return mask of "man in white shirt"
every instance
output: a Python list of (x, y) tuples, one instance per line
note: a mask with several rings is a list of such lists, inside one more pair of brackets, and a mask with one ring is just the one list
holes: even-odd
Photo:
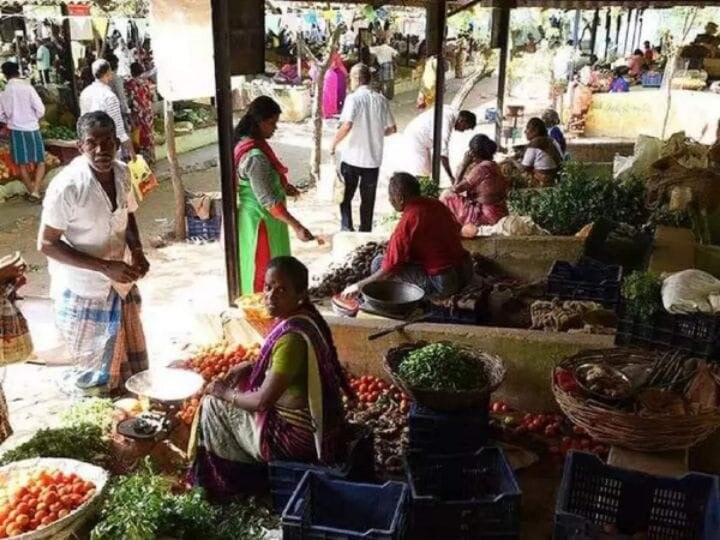
[[(8, 82), (5, 90), (0, 96), (0, 119), (9, 127), (11, 134), (11, 154), (14, 163), (18, 165), (22, 181), (26, 187), (29, 199), (36, 202), (41, 200), (40, 192), (46, 169), (45, 164), (45, 152), (44, 143), (40, 132), (39, 121), (45, 114), (45, 107), (36, 91), (29, 82), (21, 80), (19, 76), (19, 65), (13, 62), (5, 62), (1, 68), (4, 75)], [(36, 167), (34, 177), (31, 181), (28, 167), (32, 163)]]
[(113, 74), (110, 64), (105, 60), (100, 59), (93, 62), (92, 70), (95, 81), (81, 92), (80, 99), (81, 116), (90, 112), (101, 111), (107, 113), (112, 119), (115, 125), (116, 135), (127, 157), (132, 161), (135, 157), (134, 148), (125, 128), (120, 101), (113, 91), (110, 86)]
[(396, 60), (399, 54), (397, 50), (390, 46), (384, 40), (377, 46), (369, 48), (371, 52), (376, 58), (379, 68), (378, 78), (381, 85), (383, 95), (388, 99), (392, 100), (394, 96), (394, 80), (395, 76)]
[(371, 79), (370, 69), (364, 64), (355, 64), (350, 73), (351, 87), (356, 89), (346, 97), (340, 119), (340, 127), (334, 140), (331, 152), (334, 155), (339, 144), (349, 136), (347, 147), (342, 153), (342, 160), (340, 170), (345, 186), (343, 200), (340, 205), (342, 231), (353, 231), (353, 224), (351, 203), (359, 183), (361, 196), (360, 215), (360, 232), (371, 232), (379, 171), (383, 157), (384, 137), (398, 132), (387, 98), (369, 87)]
[[(411, 121), (405, 129), (405, 137), (407, 141), (408, 157), (406, 171), (416, 176), (432, 176), (432, 157), (434, 142), (434, 108), (424, 112)], [(449, 143), (453, 130), (460, 132), (475, 129), (477, 123), (476, 114), (465, 110), (459, 112), (446, 104), (443, 108), (441, 156), (441, 162), (445, 171), (454, 183), (454, 179), (449, 160)]]
[(123, 389), (125, 380), (135, 373), (147, 369), (148, 363), (140, 316), (140, 297), (135, 282), (147, 273), (150, 267), (145, 257), (134, 215), (137, 205), (132, 194), (127, 166), (115, 159), (118, 147), (113, 120), (104, 112), (96, 111), (81, 116), (77, 126), (79, 145), (82, 155), (76, 158), (53, 179), (48, 188), (44, 202), (37, 248), (48, 257), (51, 280), (51, 296), (54, 300), (58, 328), (76, 364), (65, 379), (74, 387), (91, 394), (108, 393)]
[(47, 45), (49, 41), (45, 39), (41, 41), (36, 53), (37, 68), (41, 76), (42, 83), (47, 85), (50, 81), (51, 53)]

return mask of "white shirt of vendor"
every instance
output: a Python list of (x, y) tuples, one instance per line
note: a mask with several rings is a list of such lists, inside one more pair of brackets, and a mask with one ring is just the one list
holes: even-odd
[(7, 83), (5, 91), (0, 96), (0, 120), (6, 123), (9, 129), (17, 131), (39, 131), (39, 120), (45, 113), (45, 107), (36, 90), (28, 81), (14, 78)]
[(371, 52), (376, 57), (377, 61), (380, 65), (393, 62), (393, 61), (399, 54), (397, 50), (386, 44), (385, 44), (369, 48)]
[[(404, 133), (408, 146), (409, 153), (407, 157), (408, 163), (407, 172), (421, 176), (426, 176), (430, 174), (432, 166), (431, 159), (434, 136), (434, 108), (424, 112), (411, 121), (406, 128)], [(443, 108), (441, 156), (449, 157), (449, 143), (459, 112), (446, 104)]]
[[(525, 151), (522, 163), (523, 167), (530, 167), (536, 170), (542, 171), (547, 170), (555, 170), (561, 165), (556, 163), (551, 156), (544, 151), (538, 148), (527, 148)], [(559, 153), (562, 157), (563, 153), (557, 141), (552, 140)]]
[[(131, 189), (129, 171), (123, 163), (115, 161), (114, 168), (117, 197), (117, 208), (113, 213), (111, 203), (105, 191), (95, 177), (85, 156), (78, 156), (51, 181), (43, 201), (42, 224), (64, 232), (63, 240), (77, 250), (104, 260), (124, 260), (126, 255), (126, 235), (129, 213), (135, 212), (137, 205)], [(131, 288), (131, 284), (116, 284), (99, 272), (70, 266), (49, 258), (49, 271), (51, 279), (51, 297), (57, 299), (68, 289), (75, 294), (84, 298), (107, 299), (112, 286), (123, 298)]]
[(395, 122), (388, 100), (380, 93), (372, 90), (367, 86), (363, 85), (346, 97), (340, 119), (340, 124), (352, 123), (352, 129), (347, 139), (347, 145), (342, 152), (342, 162), (355, 167), (372, 169), (379, 168), (382, 164), (384, 144), (385, 130), (394, 126)]

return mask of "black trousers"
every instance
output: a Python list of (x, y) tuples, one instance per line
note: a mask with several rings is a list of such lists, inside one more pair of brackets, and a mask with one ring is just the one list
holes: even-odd
[(366, 168), (356, 167), (343, 162), (340, 168), (340, 172), (343, 178), (345, 188), (343, 199), (340, 205), (341, 221), (341, 230), (346, 231), (354, 231), (351, 204), (359, 184), (361, 197), (360, 212), (360, 232), (371, 232), (376, 194), (379, 174), (379, 168)]

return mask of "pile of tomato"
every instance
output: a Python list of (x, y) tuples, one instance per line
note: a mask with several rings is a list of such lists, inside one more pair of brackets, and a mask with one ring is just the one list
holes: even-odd
[(495, 417), (500, 416), (504, 427), (519, 436), (536, 436), (547, 442), (549, 454), (561, 456), (572, 450), (579, 450), (594, 453), (602, 457), (608, 454), (608, 447), (590, 438), (586, 432), (578, 426), (573, 426), (567, 418), (561, 414), (553, 413), (519, 413), (513, 410), (507, 403), (500, 401), (495, 401), (490, 404), (490, 410)]
[(409, 398), (399, 389), (395, 386), (387, 383), (380, 378), (369, 375), (364, 375), (360, 377), (351, 377), (349, 383), (360, 403), (374, 403), (384, 397), (392, 400), (399, 404), (401, 412), (407, 412), (409, 408)]
[(186, 367), (201, 375), (205, 381), (205, 386), (197, 395), (185, 402), (176, 417), (188, 425), (192, 424), (201, 397), (206, 385), (215, 380), (225, 377), (233, 367), (245, 361), (255, 361), (259, 355), (260, 345), (254, 344), (249, 346), (239, 345), (228, 345), (225, 341), (215, 345), (202, 348), (195, 357), (188, 361)]
[(67, 474), (57, 471), (41, 470), (31, 475), (29, 479), (12, 491), (0, 507), (0, 538), (8, 538), (43, 528), (68, 515), (89, 500), (95, 493), (95, 485), (91, 482), (82, 479), (74, 473)]

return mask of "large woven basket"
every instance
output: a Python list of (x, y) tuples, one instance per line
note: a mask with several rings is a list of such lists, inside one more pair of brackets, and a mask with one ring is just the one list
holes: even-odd
[[(561, 409), (573, 423), (582, 428), (593, 438), (606, 444), (643, 452), (657, 452), (671, 450), (683, 450), (693, 446), (710, 436), (720, 425), (720, 410), (705, 413), (682, 415), (652, 414), (638, 414), (618, 410), (607, 404), (598, 401), (584, 399), (580, 396), (562, 390), (556, 383), (553, 371), (552, 380), (552, 389), (557, 402)], [(653, 362), (657, 357), (657, 353), (635, 349), (619, 348), (615, 349), (583, 351), (562, 361), (558, 367), (572, 370), (581, 364), (601, 360), (607, 364), (621, 363), (630, 358), (636, 363)]]
[(486, 401), (491, 393), (497, 389), (504, 380), (506, 373), (506, 369), (503, 362), (499, 357), (490, 355), (473, 349), (467, 346), (446, 342), (446, 344), (461, 348), (468, 356), (482, 363), (486, 377), (487, 383), (484, 387), (469, 391), (441, 391), (414, 387), (410, 385), (399, 376), (397, 372), (400, 364), (409, 353), (429, 344), (420, 340), (420, 342), (406, 343), (389, 350), (384, 357), (384, 368), (395, 384), (399, 387), (416, 402), (436, 411), (447, 412), (453, 412), (474, 407)]

